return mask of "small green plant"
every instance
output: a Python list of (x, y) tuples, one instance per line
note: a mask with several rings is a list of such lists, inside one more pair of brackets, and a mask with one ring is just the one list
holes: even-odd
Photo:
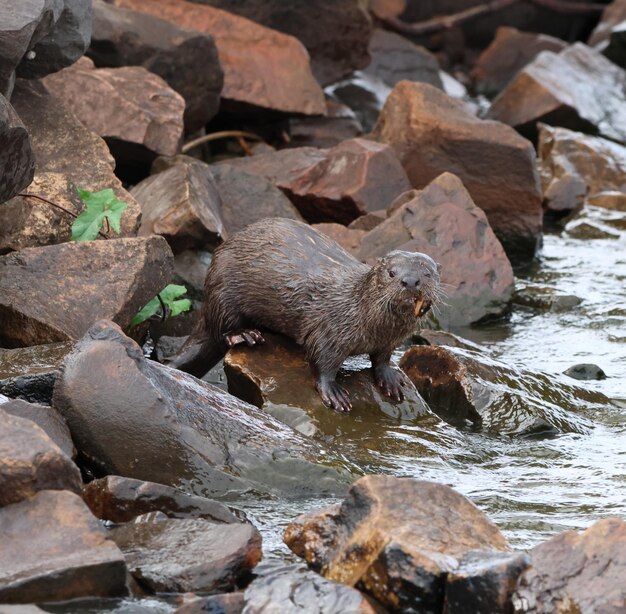
[(90, 241), (95, 239), (101, 231), (105, 221), (115, 233), (119, 234), (121, 230), (120, 226), (122, 216), (128, 205), (116, 197), (113, 189), (109, 188), (96, 192), (92, 192), (78, 188), (78, 193), (85, 206), (85, 210), (72, 222), (71, 237), (73, 241)]
[(161, 308), (165, 308), (171, 317), (176, 316), (183, 312), (187, 311), (191, 308), (192, 304), (189, 299), (183, 299), (179, 298), (187, 292), (186, 287), (181, 285), (169, 284), (155, 297), (148, 302), (133, 318), (130, 324), (130, 329), (156, 315)]

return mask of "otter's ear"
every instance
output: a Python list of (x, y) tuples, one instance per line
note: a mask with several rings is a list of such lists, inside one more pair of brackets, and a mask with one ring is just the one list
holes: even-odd
[(442, 268), (441, 264), (437, 262), (435, 263), (436, 265), (437, 271), (440, 275), (441, 274)]

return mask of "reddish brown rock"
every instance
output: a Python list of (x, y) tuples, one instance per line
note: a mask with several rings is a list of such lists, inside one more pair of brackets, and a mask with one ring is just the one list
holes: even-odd
[(224, 79), (215, 43), (210, 34), (179, 28), (174, 24), (154, 16), (110, 5), (103, 0), (93, 0), (93, 30), (91, 44), (88, 54), (98, 67), (142, 66), (162, 78), (185, 99), (184, 121), (187, 132), (193, 132), (202, 128), (217, 114)]
[(221, 198), (209, 166), (203, 162), (194, 160), (187, 163), (174, 164), (169, 168), (147, 178), (132, 188), (131, 193), (142, 206), (142, 218), (139, 234), (144, 237), (155, 233), (164, 236), (175, 253), (194, 248), (214, 248), (227, 236), (221, 218)]
[(588, 39), (588, 46), (597, 47), (607, 43), (613, 29), (626, 19), (626, 0), (612, 0), (605, 8), (598, 24)]
[(605, 614), (622, 614), (626, 605), (626, 522), (616, 517), (599, 521), (583, 532), (567, 531), (537, 546), (530, 551), (532, 565), (521, 577), (514, 599), (517, 610), (534, 614), (576, 612), (595, 612)]
[[(362, 237), (359, 258), (369, 263), (395, 249), (427, 253), (440, 265), (440, 272), (446, 295), (445, 302), (434, 310), (434, 316), (441, 326), (464, 325), (501, 314), (506, 310), (514, 288), (513, 271), (504, 250), (495, 236), (483, 211), (477, 207), (460, 180), (450, 173), (444, 173), (419, 192), (413, 191), (398, 198), (401, 204), (386, 220)], [(395, 203), (389, 209), (395, 210)]]
[(603, 191), (588, 197), (588, 203), (591, 205), (618, 211), (626, 211), (626, 192), (610, 191)]
[(375, 139), (393, 146), (414, 188), (422, 188), (443, 172), (453, 169), (469, 192), (474, 203), (486, 213), (489, 223), (511, 258), (518, 262), (528, 262), (534, 255), (542, 228), (541, 196), (533, 146), (509, 127), (493, 121), (483, 121), (468, 113), (460, 102), (427, 84), (403, 81), (395, 87), (388, 99), (373, 133)]
[(106, 139), (114, 139), (146, 148), (155, 155), (174, 155), (178, 151), (183, 135), (183, 114), (185, 106), (184, 99), (167, 85), (164, 80), (142, 67), (96, 68), (90, 59), (82, 58), (72, 66), (43, 79), (43, 83), (52, 94), (62, 100), (74, 114), (89, 130)]
[(370, 0), (369, 7), (370, 11), (379, 19), (383, 19), (391, 17), (398, 17), (406, 10), (406, 0)]
[(596, 51), (581, 43), (576, 43), (557, 54), (546, 51), (540, 54), (518, 74), (492, 103), (488, 113), (489, 118), (503, 122), (533, 137), (536, 133), (535, 125), (538, 121), (598, 135), (626, 144), (626, 72)]
[(291, 149), (245, 158), (224, 161), (247, 172), (260, 175), (270, 180), (287, 195), (306, 220), (312, 223), (321, 222), (333, 222), (348, 224), (362, 214), (385, 207), (397, 196), (410, 187), (406, 174), (390, 147), (364, 139), (351, 139), (329, 150), (310, 148)]
[(123, 555), (114, 543), (106, 538), (104, 530), (90, 512), (78, 495), (65, 491), (42, 491), (29, 499), (0, 510), (0, 524), (3, 536), (0, 552), (0, 603), (24, 603), (64, 601), (80, 597), (118, 597), (126, 594), (126, 571)]
[(592, 198), (602, 192), (613, 191), (626, 194), (626, 147), (599, 137), (595, 137), (561, 128), (555, 128), (542, 124), (539, 129), (539, 143), (538, 147), (539, 169), (544, 195), (544, 204), (547, 209), (555, 211), (568, 211), (581, 207), (585, 198)]
[(522, 32), (512, 27), (499, 27), (493, 42), (481, 53), (471, 73), (477, 91), (488, 96), (493, 96), (497, 94), (510, 82), (512, 78), (541, 52), (546, 50), (558, 53), (567, 46), (564, 41), (554, 37), (534, 32)]
[(348, 228), (340, 224), (334, 223), (322, 223), (318, 224), (314, 224), (313, 227), (333, 239), (347, 251), (354, 255), (358, 253), (362, 239), (365, 235), (367, 231), (360, 229)]
[[(384, 221), (387, 217), (387, 209), (382, 209), (377, 211), (371, 212), (359, 217), (348, 225), (348, 228), (358, 230), (370, 231)], [(394, 202), (397, 202), (397, 198)]]
[(405, 611), (409, 607), (424, 612), (440, 612), (443, 606), (446, 575), (459, 566), (459, 559), (472, 550), (507, 551), (509, 546), (497, 527), (469, 501), (447, 486), (419, 480), (386, 476), (366, 476), (353, 484), (346, 498), (339, 508), (302, 516), (288, 526), (284, 538), (289, 547), (326, 578), (352, 586), (357, 586), (392, 611)]
[(221, 97), (229, 102), (278, 111), (311, 115), (323, 114), (325, 109), (323, 93), (311, 72), (309, 56), (302, 44), (293, 37), (269, 29), (246, 19), (209, 6), (204, 6), (180, 0), (112, 0), (114, 5), (152, 15), (170, 21), (180, 27), (210, 34), (214, 38), (224, 72), (224, 85)]
[(190, 600), (177, 609), (174, 614), (204, 614), (207, 612), (215, 612), (221, 614), (242, 614), (245, 603), (243, 592), (238, 591), (233, 593), (223, 593), (209, 596), (201, 597), (193, 595)]
[(69, 457), (50, 439), (43, 429), (30, 420), (7, 413), (3, 409), (4, 405), (0, 405), (0, 507), (16, 503), (32, 496), (40, 490), (69, 490), (80, 494), (82, 485), (79, 470)]
[(75, 242), (41, 248), (29, 248), (0, 257), (0, 335), (10, 347), (42, 344), (79, 338), (99, 318), (108, 317), (127, 327), (135, 313), (167, 285), (171, 278), (173, 265), (171, 250), (163, 238), (154, 236), (149, 238), (130, 238), (105, 241)]

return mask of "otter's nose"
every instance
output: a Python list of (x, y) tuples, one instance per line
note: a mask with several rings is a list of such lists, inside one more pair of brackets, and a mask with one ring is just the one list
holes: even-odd
[(412, 289), (419, 288), (421, 284), (421, 280), (417, 277), (405, 277), (401, 282), (403, 287), (410, 289)]

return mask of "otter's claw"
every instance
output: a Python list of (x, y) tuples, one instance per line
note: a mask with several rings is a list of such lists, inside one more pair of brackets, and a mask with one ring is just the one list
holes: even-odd
[(334, 380), (328, 380), (320, 378), (317, 382), (315, 386), (321, 397), (325, 405), (332, 408), (337, 411), (342, 412), (351, 412), (352, 406), (348, 393)]
[(378, 387), (380, 388), (384, 395), (397, 401), (404, 401), (404, 393), (403, 389), (409, 385), (408, 379), (402, 372), (387, 365), (375, 368), (375, 380)]
[(250, 347), (264, 343), (265, 341), (260, 331), (253, 329), (245, 329), (247, 330), (234, 331), (226, 334), (223, 336), (228, 349), (240, 344), (245, 343)]

